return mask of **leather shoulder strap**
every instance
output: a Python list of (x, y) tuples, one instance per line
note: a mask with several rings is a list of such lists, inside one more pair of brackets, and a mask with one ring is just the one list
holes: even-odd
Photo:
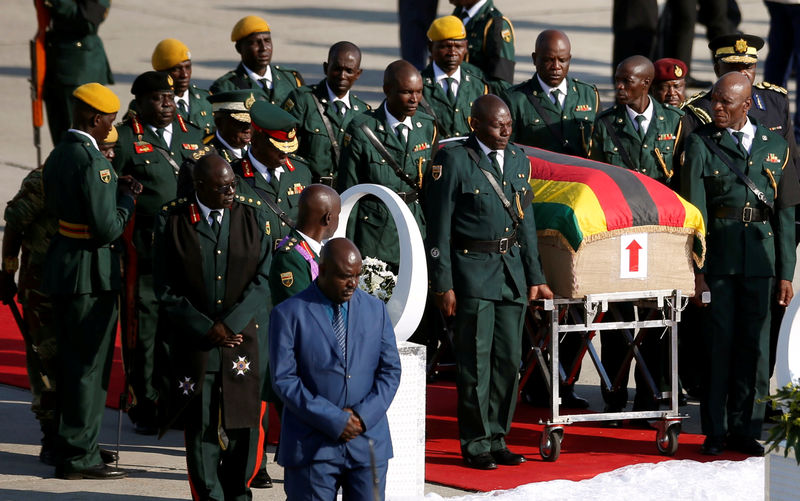
[(699, 134), (701, 138), (713, 153), (722, 160), (751, 191), (756, 196), (758, 200), (765, 204), (770, 210), (774, 210), (774, 203), (766, 197), (766, 195), (756, 186), (754, 182), (739, 169), (732, 160), (711, 138), (704, 134)]
[(601, 119), (608, 133), (610, 139), (617, 149), (621, 156), (624, 163), (629, 170), (636, 170), (636, 165), (632, 160), (627, 150), (623, 146), (621, 141), (614, 128), (612, 120), (610, 119), (611, 115), (610, 114), (605, 116)]
[(255, 177), (243, 177), (242, 179), (255, 191), (264, 202), (279, 218), (282, 221), (288, 226), (292, 228), (295, 228), (295, 223), (277, 204), (267, 192), (255, 185)]
[(373, 146), (401, 180), (407, 184), (415, 192), (417, 192), (419, 188), (411, 177), (405, 173), (394, 158), (380, 141), (371, 129), (367, 125), (366, 123), (362, 123), (359, 128), (363, 131), (367, 138)]
[(479, 166), (480, 164), (480, 158), (477, 152), (473, 149), (467, 146), (466, 149), (470, 157), (479, 169), (485, 176), (500, 200), (504, 208), (507, 212), (512, 220), (515, 229), (520, 223), (520, 218), (514, 211), (511, 203), (505, 195), (494, 177), (494, 175)]
[(340, 147), (335, 135), (330, 121), (325, 112), (324, 108), (315, 94), (312, 91), (310, 94), (313, 100), (324, 125), (331, 144), (334, 155), (335, 167), (338, 167), (340, 156)]

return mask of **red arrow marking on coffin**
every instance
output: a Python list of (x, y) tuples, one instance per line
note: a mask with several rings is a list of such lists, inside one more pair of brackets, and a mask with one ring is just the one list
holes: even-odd
[(639, 272), (639, 252), (642, 248), (640, 244), (634, 239), (626, 248), (626, 250), (629, 250), (629, 272)]

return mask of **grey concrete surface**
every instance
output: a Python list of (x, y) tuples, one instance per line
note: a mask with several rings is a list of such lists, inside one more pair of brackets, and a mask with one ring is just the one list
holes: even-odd
[[(173, 0), (169, 2), (114, 0), (108, 19), (100, 29), (116, 79), (113, 89), (125, 104), (130, 97), (129, 88), (136, 75), (150, 69), (150, 56), (157, 41), (170, 36), (184, 41), (192, 51), (195, 83), (203, 88), (239, 62), (229, 37), (232, 26), (243, 15), (257, 14), (267, 18), (273, 32), (275, 63), (299, 69), (309, 83), (322, 79), (322, 64), (331, 43), (348, 39), (362, 47), (364, 73), (354, 89), (360, 96), (373, 104), (380, 103), (382, 72), (386, 64), (399, 57), (396, 8), (394, 0), (375, 2), (335, 0), (274, 0), (267, 2), (252, 0)], [(88, 481), (63, 481), (52, 478), (52, 469), (38, 462), (38, 428), (29, 408), (29, 393), (0, 385), (0, 500), (189, 499), (180, 433), (169, 433), (162, 441), (134, 435), (127, 417), (123, 417), (122, 456), (120, 466), (132, 472), (130, 479), (106, 482)], [(603, 103), (610, 103), (611, 0), (563, 0), (559, 2), (494, 0), (515, 25), (517, 65), (516, 82), (530, 77), (533, 71), (530, 55), (536, 35), (544, 28), (557, 28), (566, 31), (572, 42), (571, 76), (600, 85)], [(15, 193), (23, 176), (36, 165), (30, 121), (28, 42), (35, 32), (35, 16), (31, 0), (3, 0), (0, 10), (0, 110), (0, 210)], [(765, 36), (769, 27), (766, 10), (761, 0), (738, 0), (744, 15), (743, 31)], [(693, 72), (697, 78), (711, 79), (713, 75), (702, 27), (698, 29), (694, 49)], [(586, 366), (577, 391), (590, 400), (593, 409), (603, 409), (594, 370)], [(255, 500), (283, 499), (280, 467), (271, 462), (268, 469), (276, 482), (275, 489), (255, 491)], [(100, 441), (110, 448), (116, 443), (117, 413), (107, 409)], [(697, 405), (693, 404), (684, 409), (693, 417), (685, 423), (684, 430), (699, 432)], [(464, 492), (429, 484), (425, 490), (450, 497)], [(44, 157), (52, 149), (46, 129), (42, 131)], [(448, 14), (452, 7), (444, 0), (439, 1), (439, 13)]]

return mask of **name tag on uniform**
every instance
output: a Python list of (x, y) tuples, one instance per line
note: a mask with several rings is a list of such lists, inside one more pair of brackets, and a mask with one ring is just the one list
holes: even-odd
[(153, 147), (152, 144), (145, 142), (139, 141), (141, 142), (136, 142), (134, 143), (134, 147), (135, 151), (137, 154), (148, 153), (153, 151)]

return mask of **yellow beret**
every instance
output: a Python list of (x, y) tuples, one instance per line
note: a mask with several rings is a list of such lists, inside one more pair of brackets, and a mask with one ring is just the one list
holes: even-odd
[(466, 32), (462, 20), (455, 16), (451, 15), (436, 19), (431, 25), (427, 33), (427, 37), (432, 41), (439, 41), (451, 39), (462, 40), (466, 38)]
[(165, 71), (184, 61), (191, 59), (191, 54), (187, 46), (177, 39), (168, 38), (159, 42), (155, 48), (151, 60), (153, 69), (157, 71)]
[(109, 114), (118, 112), (120, 108), (120, 102), (118, 97), (108, 88), (98, 83), (92, 83), (80, 85), (72, 94), (75, 98), (81, 101), (102, 113)]
[(117, 142), (118, 138), (118, 134), (117, 130), (115, 126), (112, 126), (112, 127), (106, 138), (104, 139), (103, 143), (113, 143)]
[(270, 32), (270, 28), (265, 20), (257, 16), (246, 16), (238, 21), (234, 27), (231, 34), (231, 41), (236, 42), (254, 33)]

